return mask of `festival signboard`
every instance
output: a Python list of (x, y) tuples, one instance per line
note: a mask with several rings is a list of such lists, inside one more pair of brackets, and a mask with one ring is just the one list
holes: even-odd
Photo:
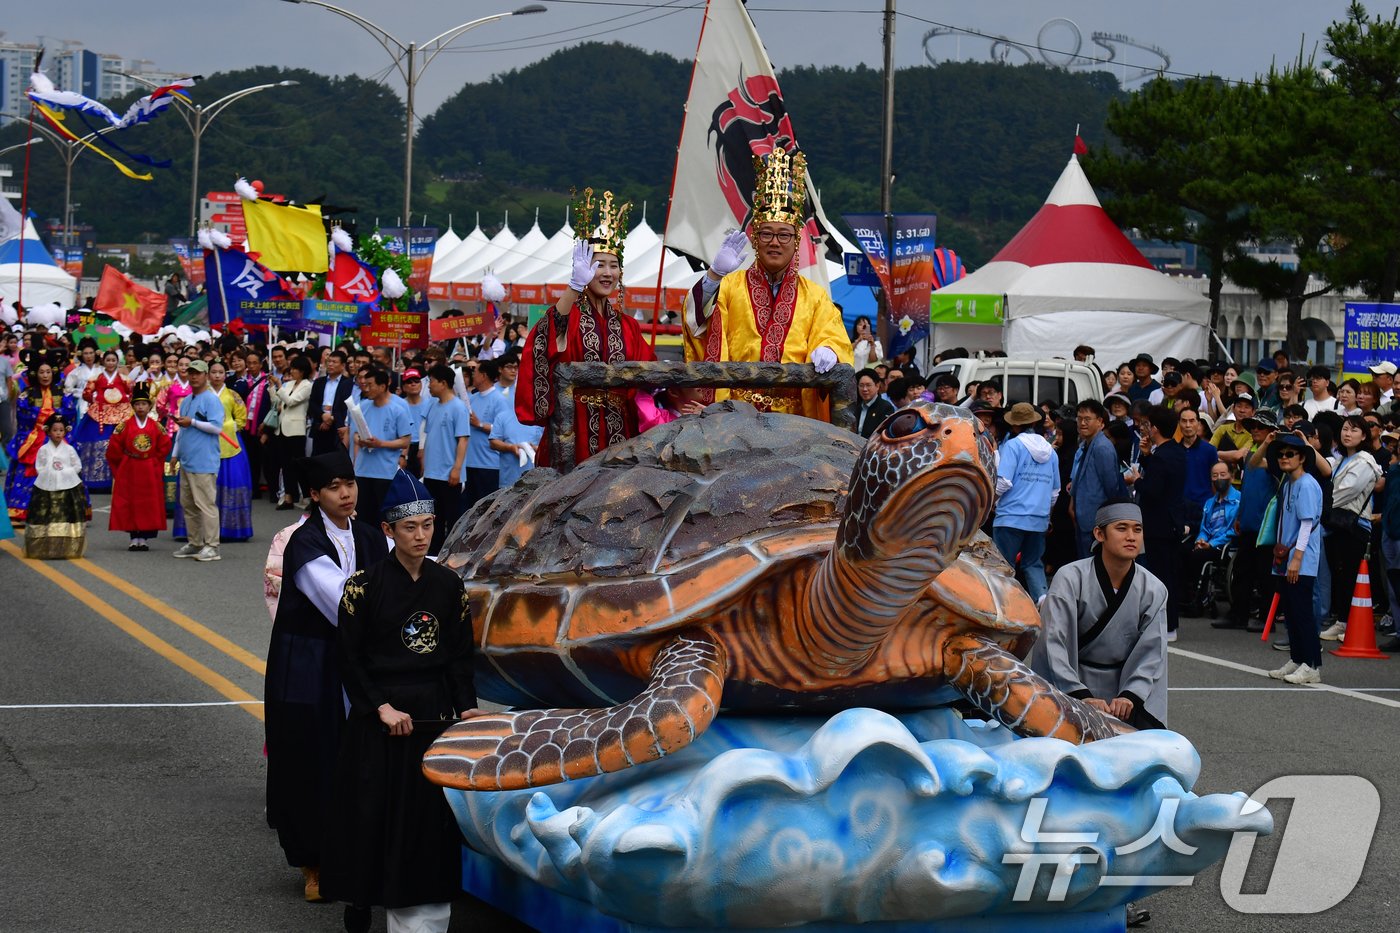
[(378, 230), (389, 252), (398, 255), (407, 253), (412, 263), (412, 272), (408, 284), (416, 293), (428, 290), (433, 258), (433, 250), (440, 231), (435, 227), (411, 227), (406, 230), (400, 227)]
[(429, 336), (432, 341), (445, 341), (489, 333), (495, 328), (495, 316), (486, 311), (474, 311), (447, 317), (441, 317), (429, 322)]
[(354, 302), (336, 301), (317, 298), (309, 298), (302, 301), (302, 317), (308, 321), (345, 326), (353, 326), (361, 314), (362, 306)]
[(367, 347), (387, 347), (399, 350), (410, 348), (424, 348), (428, 345), (427, 316), (420, 313), (392, 312), (375, 312), (370, 313), (370, 325), (359, 332), (361, 342)]
[(1004, 322), (1005, 297), (1000, 295), (954, 294), (940, 295), (934, 292), (930, 298), (930, 320), (932, 324), (972, 324), (1001, 326)]
[(935, 241), (936, 216), (928, 214), (893, 214), (893, 250), (888, 249), (886, 242), (886, 218), (880, 214), (848, 214), (843, 216), (852, 229), (858, 244), (867, 257), (885, 292), (890, 324), (894, 329), (889, 348), (891, 356), (928, 336), (929, 323), (924, 310), (929, 303), (933, 280), (933, 253)]
[(1345, 333), (1343, 353), (1343, 377), (1371, 378), (1370, 367), (1386, 361), (1400, 364), (1400, 303), (1359, 303), (1347, 302), (1344, 306)]
[(206, 281), (204, 265), (202, 258), (202, 250), (195, 241), (185, 237), (175, 237), (169, 239), (169, 243), (183, 271), (187, 283), (192, 286), (202, 284)]
[(275, 298), (273, 299), (240, 299), (233, 303), (236, 307), (235, 316), (249, 324), (272, 325), (295, 330), (295, 323), (301, 318), (302, 300), (294, 298)]

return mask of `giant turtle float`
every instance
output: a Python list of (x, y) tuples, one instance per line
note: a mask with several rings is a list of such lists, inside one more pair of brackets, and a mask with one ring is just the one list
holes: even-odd
[(424, 756), (424, 772), (437, 783), (467, 790), (515, 790), (626, 769), (677, 751), (705, 731), (719, 711), (834, 710), (851, 707), (920, 708), (964, 699), (1021, 735), (1058, 737), (1078, 744), (1132, 730), (1060, 692), (1022, 663), (1040, 627), (1036, 609), (979, 529), (992, 505), (993, 448), (980, 423), (963, 408), (921, 402), (891, 415), (864, 445), (849, 431), (798, 416), (765, 413), (729, 400), (609, 448), (564, 475), (540, 468), (476, 507), (456, 528), (442, 559), (467, 583), (478, 650), (478, 694), (518, 709), (468, 719), (449, 727)]

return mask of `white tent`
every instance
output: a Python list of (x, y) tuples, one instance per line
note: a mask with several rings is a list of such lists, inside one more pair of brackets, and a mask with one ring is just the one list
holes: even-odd
[(479, 285), (484, 272), (493, 268), (503, 257), (511, 255), (511, 251), (519, 241), (508, 226), (503, 226), (499, 232), (485, 245), (455, 270), (451, 280), (455, 286), (462, 283)]
[(493, 268), (482, 272), (491, 271), (504, 285), (511, 285), (516, 279), (516, 269), (527, 268), (536, 260), (537, 253), (548, 243), (548, 237), (542, 232), (537, 219), (531, 229), (495, 261)]
[(1026, 358), (1069, 357), (1079, 343), (1094, 346), (1098, 359), (1118, 361), (1145, 351), (1157, 356), (1200, 357), (1207, 353), (1209, 300), (1154, 269), (1104, 212), (1076, 157), (1072, 156), (1042, 208), (986, 266), (937, 291), (938, 295), (1003, 295), (1006, 299), (1002, 342), (1008, 356)]
[(462, 240), (449, 225), (448, 230), (435, 242), (433, 252), (433, 267), (436, 268), (454, 250), (461, 244)]
[[(0, 244), (0, 298), (7, 305), (17, 300), (25, 307), (53, 303), (69, 310), (76, 306), (77, 280), (57, 265), (40, 240), (31, 219), (25, 221), (23, 241), (23, 266), (20, 262), (21, 244), (20, 237), (12, 237)], [(22, 268), (23, 294), (19, 293)]]
[[(473, 256), (488, 245), (489, 240), (481, 229), (478, 223), (470, 233), (451, 249), (440, 254), (435, 250), (434, 263), (431, 276), (431, 284), (441, 286), (450, 286), (457, 272), (467, 264)], [(444, 292), (440, 297), (447, 298), (448, 294)]]

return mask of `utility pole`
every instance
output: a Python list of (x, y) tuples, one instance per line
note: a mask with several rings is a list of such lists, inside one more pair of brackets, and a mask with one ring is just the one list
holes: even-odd
[[(894, 61), (895, 11), (896, 0), (886, 0), (885, 4), (883, 37), (884, 43), (883, 129), (881, 169), (881, 211), (885, 219), (885, 249), (890, 283), (893, 280), (894, 240), (893, 232), (894, 224), (892, 209), (894, 115)], [(882, 291), (882, 303), (884, 307), (878, 317), (877, 336), (882, 346), (889, 347), (890, 295)]]

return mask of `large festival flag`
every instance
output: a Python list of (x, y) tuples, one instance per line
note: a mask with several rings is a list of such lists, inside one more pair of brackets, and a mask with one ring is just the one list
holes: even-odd
[(247, 316), (251, 307), (259, 307), (260, 303), (273, 303), (300, 299), (289, 283), (238, 248), (216, 248), (204, 250), (204, 260), (210, 322), (225, 322)]
[(162, 325), (167, 308), (167, 300), (164, 294), (138, 284), (111, 265), (106, 265), (103, 270), (98, 292), (93, 305), (94, 310), (112, 315), (113, 319), (141, 335), (150, 335), (156, 333)]
[(263, 200), (243, 199), (242, 205), (250, 250), (259, 254), (260, 261), (269, 268), (288, 272), (321, 273), (328, 270), (327, 239), (318, 205), (286, 206)]
[[(741, 0), (708, 0), (697, 51), (680, 143), (665, 238), (667, 246), (708, 263), (727, 231), (744, 225), (749, 219), (754, 182), (753, 155), (764, 155), (779, 147), (791, 150), (798, 142), (768, 54)], [(807, 176), (809, 217), (798, 262), (804, 272), (824, 285), (827, 281), (824, 261), (817, 248), (818, 237), (832, 226), (823, 213), (810, 171)]]

